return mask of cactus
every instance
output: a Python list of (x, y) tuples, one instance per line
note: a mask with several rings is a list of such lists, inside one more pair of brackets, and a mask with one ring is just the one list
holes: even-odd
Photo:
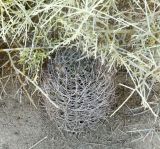
[(99, 58), (90, 57), (86, 57), (84, 52), (83, 54), (81, 50), (74, 49), (76, 48), (69, 49), (62, 49), (53, 54), (48, 62), (43, 74), (43, 88), (47, 93), (52, 100), (59, 106), (59, 109), (55, 109), (46, 99), (45, 104), (47, 112), (50, 116), (51, 119), (55, 119), (59, 127), (67, 131), (78, 132), (85, 130), (85, 128), (96, 129), (96, 128), (102, 119), (106, 119), (107, 114), (110, 112), (114, 102), (115, 89), (113, 77), (115, 72), (113, 69), (109, 71), (109, 67), (106, 62), (102, 65)]

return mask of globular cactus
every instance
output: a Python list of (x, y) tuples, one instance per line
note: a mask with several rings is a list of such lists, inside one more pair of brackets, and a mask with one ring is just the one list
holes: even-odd
[(110, 67), (107, 63), (101, 64), (100, 59), (92, 57), (88, 58), (81, 50), (77, 50), (73, 48), (69, 49), (62, 49), (58, 51), (53, 55), (52, 55), (47, 64), (44, 70), (43, 81), (43, 88), (49, 96), (59, 107), (57, 110), (49, 101), (45, 100), (46, 109), (52, 120), (54, 118), (58, 124), (59, 127), (65, 130), (69, 131), (78, 132), (83, 130), (88, 127), (92, 129), (95, 129), (101, 119), (106, 119), (107, 114), (109, 113), (113, 105), (115, 92), (114, 79), (114, 70), (112, 69), (109, 70)]

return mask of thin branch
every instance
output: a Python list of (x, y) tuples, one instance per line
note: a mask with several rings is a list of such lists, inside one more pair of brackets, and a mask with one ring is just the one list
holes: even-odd
[(47, 94), (40, 88), (42, 87), (40, 87), (33, 81), (31, 80), (33, 79), (31, 79), (27, 76), (15, 66), (13, 61), (9, 52), (6, 53), (8, 54), (11, 64), (11, 65), (17, 74), (20, 74), (25, 77), (26, 81), (27, 80), (37, 88), (42, 94), (43, 95), (47, 98), (45, 99), (49, 99), (48, 100), (55, 108), (59, 108), (59, 106), (51, 100)]

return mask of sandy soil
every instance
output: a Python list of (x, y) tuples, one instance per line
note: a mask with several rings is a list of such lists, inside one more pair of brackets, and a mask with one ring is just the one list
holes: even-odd
[(0, 100), (0, 149), (147, 149), (158, 149), (160, 144), (159, 135), (158, 123), (154, 123), (152, 116), (148, 112), (142, 113), (137, 116), (121, 114), (122, 113), (116, 114), (120, 116), (117, 116), (112, 118), (105, 122), (94, 131), (87, 131), (81, 134), (75, 134), (63, 132), (58, 129), (55, 122), (51, 122), (48, 120), (44, 110), (37, 110), (25, 100), (20, 104), (17, 99), (13, 98), (11, 97), (6, 97), (2, 100)]
[[(132, 110), (133, 106), (132, 104), (125, 105), (116, 115), (108, 119), (104, 122), (94, 131), (86, 130), (85, 132), (78, 134), (69, 133), (59, 130), (57, 126), (55, 121), (50, 121), (46, 113), (46, 112), (42, 106), (38, 106), (38, 109), (34, 108), (33, 105), (29, 104), (29, 100), (24, 96), (20, 103), (18, 99), (14, 96), (16, 92), (14, 87), (10, 87), (8, 90), (8, 95), (4, 96), (0, 101), (0, 149), (160, 149), (160, 132), (159, 134), (160, 127), (159, 118), (155, 120), (149, 110), (147, 110), (144, 112), (142, 108), (139, 108)], [(160, 105), (156, 105), (154, 109), (158, 114), (159, 106)], [(139, 99), (134, 99), (135, 102)]]

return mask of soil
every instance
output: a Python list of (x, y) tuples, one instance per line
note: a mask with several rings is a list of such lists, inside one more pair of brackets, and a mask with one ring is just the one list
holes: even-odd
[[(32, 105), (29, 102), (28, 98), (23, 95), (21, 100), (15, 96), (17, 90), (12, 85), (6, 90), (9, 92), (0, 99), (0, 149), (160, 149), (160, 132), (159, 118), (155, 119), (149, 110), (144, 110), (140, 105), (135, 109), (133, 105), (127, 104), (117, 113), (113, 117), (109, 118), (109, 117), (95, 130), (86, 130), (85, 132), (77, 134), (66, 132), (58, 129), (55, 121), (50, 121), (47, 115), (45, 110), (41, 104), (37, 104), (37, 109)], [(159, 112), (159, 106), (158, 104), (154, 106), (154, 111)], [(139, 99), (138, 98), (133, 100), (135, 101)]]

